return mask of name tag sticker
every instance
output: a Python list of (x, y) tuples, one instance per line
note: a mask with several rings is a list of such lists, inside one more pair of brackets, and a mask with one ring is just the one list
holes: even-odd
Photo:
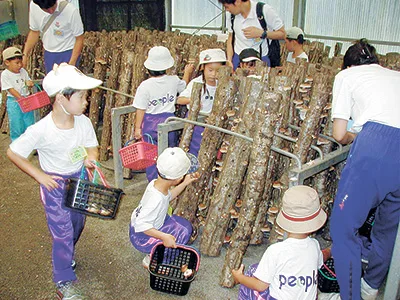
[(78, 146), (78, 147), (72, 149), (69, 154), (70, 159), (72, 163), (75, 163), (84, 160), (87, 155), (86, 149), (82, 146)]

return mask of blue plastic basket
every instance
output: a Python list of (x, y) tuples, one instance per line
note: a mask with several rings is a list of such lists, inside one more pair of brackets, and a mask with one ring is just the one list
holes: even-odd
[(16, 37), (17, 36), (20, 34), (15, 20), (11, 20), (13, 21), (10, 21), (0, 24), (0, 41), (1, 41)]

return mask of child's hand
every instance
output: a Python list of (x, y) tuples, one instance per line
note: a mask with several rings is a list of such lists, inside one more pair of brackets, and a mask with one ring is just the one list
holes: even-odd
[(176, 245), (176, 241), (175, 237), (170, 234), (165, 234), (165, 235), (162, 240), (165, 247), (170, 248), (174, 248), (178, 247)]
[(26, 82), (26, 86), (30, 88), (34, 86), (34, 84), (32, 80), (27, 80)]
[(194, 172), (196, 173), (187, 174), (184, 179), (184, 183), (187, 185), (193, 182), (194, 181), (198, 180), (200, 176), (200, 173), (198, 172)]
[(184, 72), (187, 73), (191, 74), (193, 73), (195, 69), (194, 64), (190, 63), (186, 65), (185, 64)]
[(232, 276), (233, 274), (235, 284), (236, 284), (240, 283), (240, 279), (241, 275), (243, 275), (244, 268), (244, 264), (240, 264), (242, 265), (239, 267), (240, 268), (235, 270), (234, 268), (232, 271)]
[(84, 162), (84, 166), (87, 168), (91, 169), (95, 168), (95, 162), (93, 160), (89, 159), (85, 159)]
[(63, 178), (58, 176), (52, 176), (45, 173), (42, 173), (35, 178), (39, 184), (44, 185), (47, 190), (50, 191), (54, 189), (59, 187), (58, 182), (57, 184), (56, 180), (63, 180)]
[(138, 129), (135, 129), (134, 133), (134, 137), (136, 140), (140, 140), (142, 137), (142, 130), (140, 128), (136, 128)]

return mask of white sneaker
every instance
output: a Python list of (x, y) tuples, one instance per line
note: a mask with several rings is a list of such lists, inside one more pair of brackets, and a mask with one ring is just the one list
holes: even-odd
[(150, 264), (150, 256), (148, 253), (144, 258), (142, 262), (143, 267), (146, 269), (148, 269)]
[(376, 299), (378, 294), (378, 290), (371, 287), (368, 284), (364, 279), (365, 278), (361, 278), (361, 298), (364, 300), (374, 300)]

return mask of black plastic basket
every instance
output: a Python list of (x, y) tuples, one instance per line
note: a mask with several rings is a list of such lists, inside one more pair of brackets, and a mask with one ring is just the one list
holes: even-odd
[[(150, 287), (154, 290), (182, 296), (187, 294), (191, 283), (194, 280), (200, 264), (200, 258), (198, 252), (192, 247), (181, 245), (177, 245), (177, 248), (167, 248), (161, 243), (159, 243), (154, 246), (152, 250), (149, 268), (150, 276)], [(186, 278), (181, 268), (185, 265), (194, 272), (192, 275)]]
[(340, 291), (339, 285), (337, 281), (336, 275), (334, 269), (334, 262), (333, 258), (329, 258), (323, 265), (319, 270), (318, 275), (318, 287), (321, 292), (326, 293), (339, 293)]
[(84, 214), (106, 219), (111, 219), (115, 217), (123, 191), (119, 189), (99, 185), (83, 179), (71, 178), (67, 182), (67, 188), (64, 197), (64, 203), (66, 207)]

